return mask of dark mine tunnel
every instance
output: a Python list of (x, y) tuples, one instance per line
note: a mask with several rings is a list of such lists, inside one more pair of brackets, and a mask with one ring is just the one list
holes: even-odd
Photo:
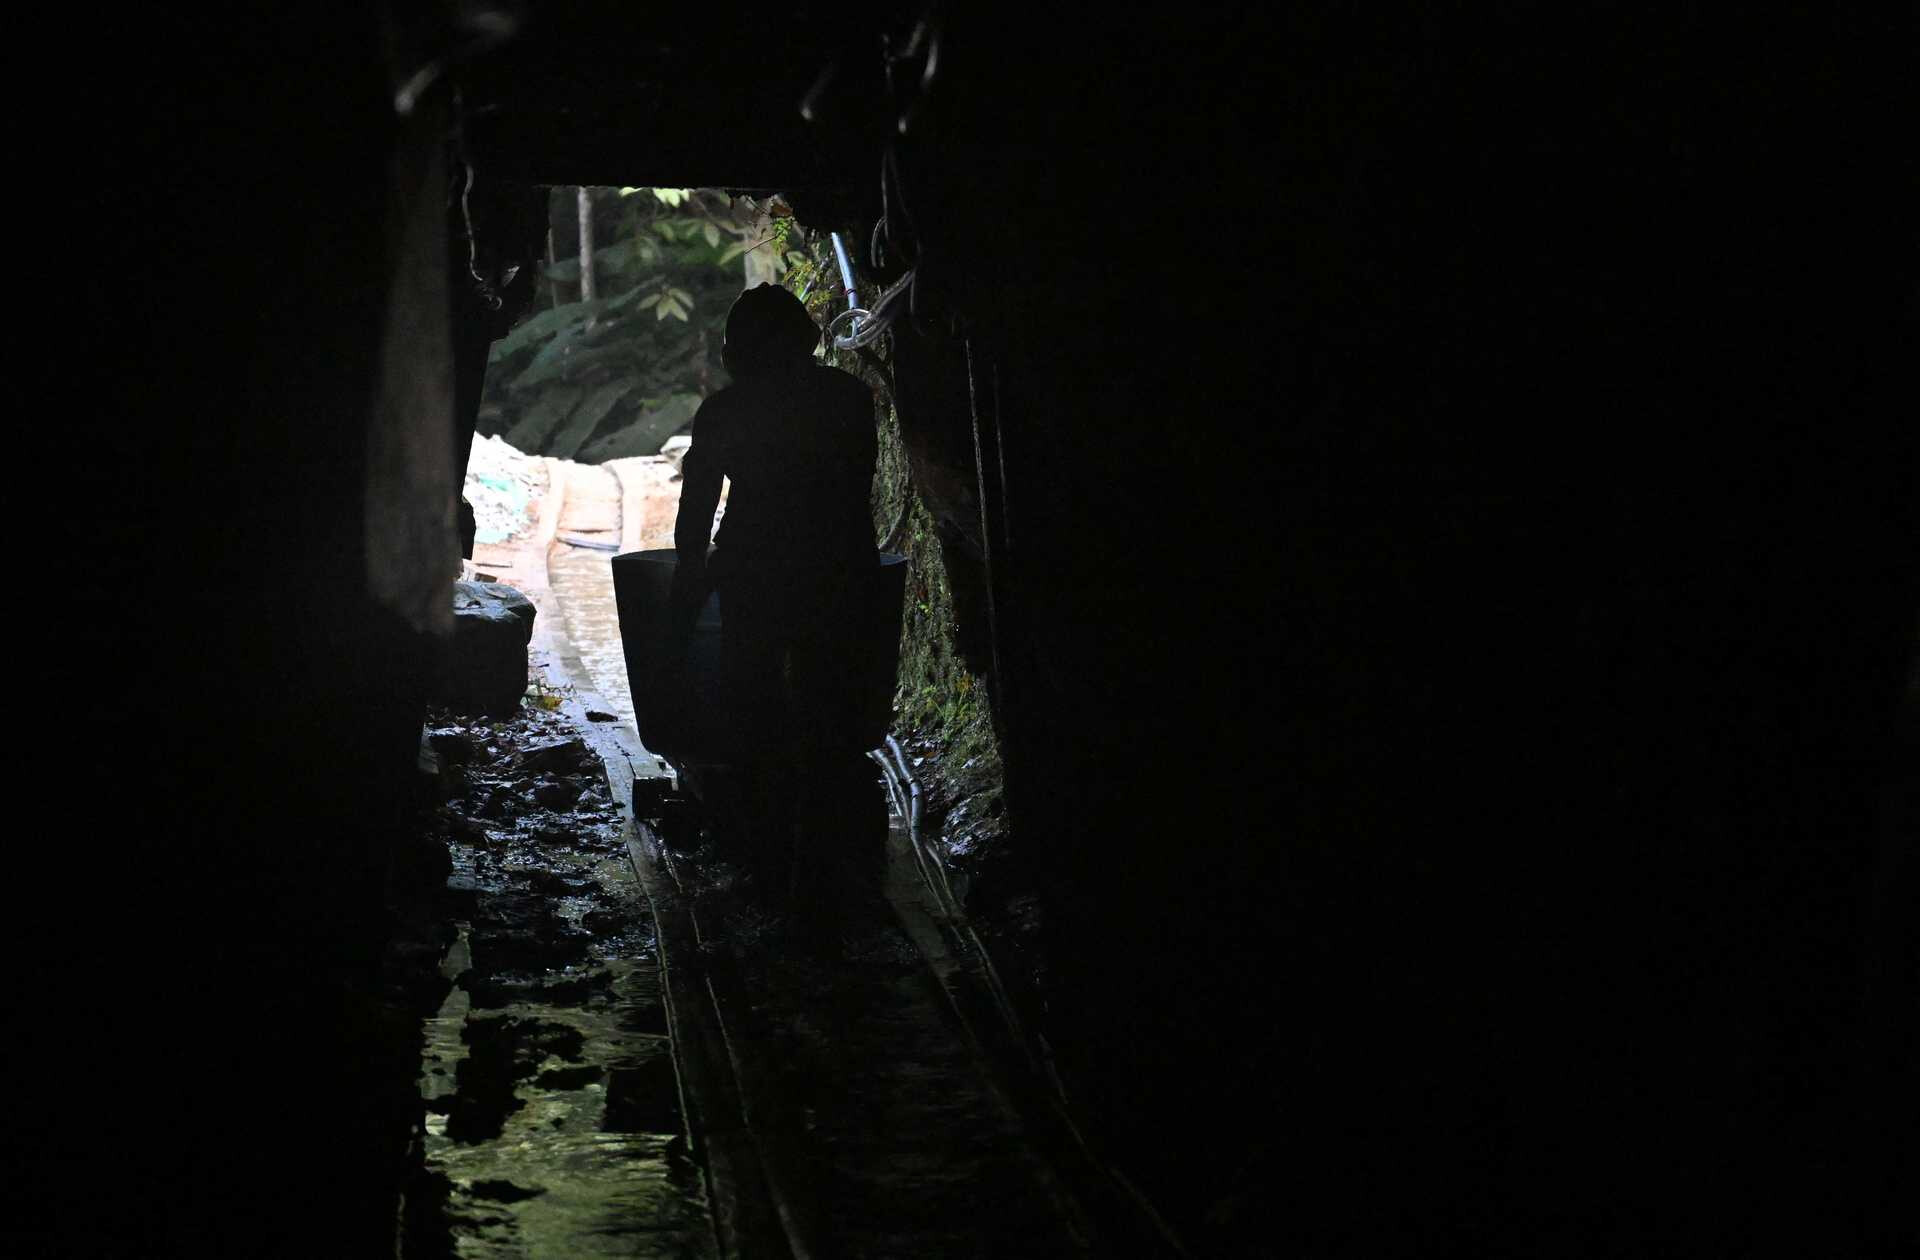
[[(16, 356), (28, 363), (40, 553), (61, 574), (17, 675), (27, 761), (13, 781), (8, 1255), (81, 1257), (487, 1255), (1553, 1257), (1909, 1256), (1916, 1239), (1913, 863), (1920, 742), (1920, 411), (1915, 394), (1915, 30), (1908, 6), (1838, 5), (1716, 15), (1690, 6), (1213, 5), (1055, 14), (1033, 6), (845, 3), (712, 11), (627, 4), (393, 0), (381, 5), (97, 10), (44, 43), (51, 77), (15, 97), (23, 216)], [(843, 240), (867, 294), (897, 293), (884, 334), (840, 361), (879, 387), (883, 477), (906, 489), (889, 542), (1000, 767), (992, 845), (889, 870), (949, 910), (815, 968), (676, 904), (625, 809), (638, 745), (586, 767), (606, 846), (566, 866), (515, 848), (476, 875), (422, 776), (423, 725), (462, 756), (535, 747), (579, 708), (522, 706), (490, 727), (435, 718), (464, 550), (460, 499), (497, 342), (558, 293), (552, 207), (568, 189), (710, 189), (779, 207), (801, 241)], [(433, 1158), (548, 1123), (596, 1161), (658, 1156), (682, 1203), (615, 1197)], [(910, 767), (862, 767), (861, 799), (911, 830)], [(521, 973), (576, 984), (591, 1019), (529, 1014)], [(539, 1245), (534, 1220), (583, 1221), (599, 1249)], [(847, 305), (826, 265), (807, 299), (823, 326)], [(929, 828), (985, 808), (929, 794)], [(471, 1239), (512, 1219), (526, 1242), (485, 1250)], [(557, 779), (497, 788), (509, 815)], [(896, 731), (942, 704), (902, 691)], [(859, 1150), (892, 1180), (848, 1173)]]

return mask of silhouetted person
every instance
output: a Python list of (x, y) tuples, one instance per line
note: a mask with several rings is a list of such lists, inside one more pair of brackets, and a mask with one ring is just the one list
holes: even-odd
[[(779, 286), (763, 285), (740, 295), (728, 315), (722, 358), (733, 383), (706, 399), (694, 418), (675, 533), (678, 560), (673, 597), (676, 657), (710, 583), (720, 594), (724, 697), (743, 761), (761, 768), (760, 785), (780, 795), (816, 795), (819, 779), (857, 750), (835, 746), (860, 698), (858, 612), (879, 560), (869, 502), (877, 450), (872, 392), (854, 376), (812, 360), (819, 332), (797, 297)], [(728, 503), (709, 558), (708, 540), (724, 477), (731, 480)]]

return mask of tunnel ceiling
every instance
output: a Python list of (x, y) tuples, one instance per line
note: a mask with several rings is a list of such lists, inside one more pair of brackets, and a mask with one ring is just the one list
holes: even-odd
[[(902, 23), (897, 10), (857, 1), (829, 7), (810, 3), (791, 4), (744, 40), (736, 22), (720, 30), (711, 13), (690, 5), (666, 9), (628, 4), (593, 3), (531, 10), (511, 38), (463, 66), (458, 76), (469, 152), (477, 168), (501, 179), (542, 184), (653, 185), (799, 189), (838, 187), (868, 177), (882, 114), (882, 35)], [(800, 103), (831, 65), (835, 67), (814, 123), (801, 118)]]

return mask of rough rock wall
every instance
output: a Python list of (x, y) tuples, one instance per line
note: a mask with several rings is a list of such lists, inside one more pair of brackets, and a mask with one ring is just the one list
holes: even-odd
[[(993, 59), (952, 59), (914, 145), (919, 226), (981, 362), (997, 370), (1007, 538), (995, 566), (1011, 814), (1043, 868), (1051, 946), (1050, 1035), (1087, 1107), (1194, 1236), (1228, 1248), (1284, 1239), (1320, 1254), (1381, 1254), (1427, 1247), (1568, 1254), (1724, 1243), (1723, 1228), (1820, 1247), (1825, 1217), (1755, 1188), (1815, 1177), (1867, 1239), (1892, 1220), (1872, 1147), (1875, 1070), (1856, 1039), (1880, 797), (1915, 604), (1913, 438), (1895, 398), (1912, 258), (1887, 273), (1905, 176), (1874, 158), (1900, 76), (1871, 21), (1822, 16), (1740, 40), (1688, 19), (1646, 42), (1625, 22), (1484, 17), (1472, 22), (1295, 10), (1267, 29), (1081, 30), (1063, 43), (992, 40)], [(967, 477), (944, 469), (923, 484), (936, 519), (968, 520)], [(1081, 76), (1063, 104), (1044, 66), (1059, 49), (1127, 73)], [(965, 432), (952, 412), (918, 448), (936, 468)], [(1815, 1173), (1795, 1152), (1837, 1143), (1848, 1155)], [(1135, 528), (1155, 486), (1170, 485), (1166, 518)]]
[[(369, 416), (381, 378), (383, 313), (393, 287), (389, 159), (406, 145), (373, 23), (331, 12), (282, 9), (213, 23), (170, 12), (157, 30), (128, 16), (83, 35), (89, 84), (63, 107), (39, 155), (72, 194), (61, 228), (89, 249), (34, 285), (60, 303), (65, 338), (37, 359), (55, 381), (90, 383), (62, 433), (96, 433), (86, 459), (97, 499), (61, 527), (86, 563), (52, 601), (66, 619), (40, 655), (74, 679), (56, 702), (64, 732), (26, 779), (68, 812), (44, 872), (20, 886), (74, 890), (71, 896), (30, 896), (14, 921), (32, 958), (21, 997), (27, 1056), (66, 1084), (28, 1098), (17, 1130), (32, 1137), (31, 1215), (9, 1223), (17, 1254), (375, 1255), (389, 1250), (413, 1063), (387, 1023), (379, 976), (393, 819), (408, 799), (419, 733), (427, 643), (398, 604), (442, 586), (454, 567), (451, 541), (404, 549), (380, 562), (387, 601), (373, 597), (368, 519), (386, 509), (446, 516), (447, 489), (373, 477)], [(442, 466), (452, 432), (445, 413), (407, 409), (389, 437), (437, 437)], [(422, 337), (446, 316), (429, 300), (416, 312)]]

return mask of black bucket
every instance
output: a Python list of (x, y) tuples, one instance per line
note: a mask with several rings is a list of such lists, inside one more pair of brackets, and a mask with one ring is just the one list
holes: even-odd
[[(696, 621), (684, 670), (678, 673), (680, 690), (650, 690), (648, 663), (664, 650), (667, 612), (678, 552), (668, 549), (626, 553), (613, 557), (612, 569), (623, 648), (639, 734), (648, 749), (681, 764), (724, 764), (736, 760), (734, 733), (728, 729), (721, 685), (720, 612), (718, 596), (710, 593)], [(860, 638), (860, 671), (851, 683), (860, 689), (857, 704), (847, 706), (847, 728), (840, 733), (849, 749), (868, 749), (881, 745), (891, 726), (907, 565), (904, 556), (883, 553), (850, 631)]]

